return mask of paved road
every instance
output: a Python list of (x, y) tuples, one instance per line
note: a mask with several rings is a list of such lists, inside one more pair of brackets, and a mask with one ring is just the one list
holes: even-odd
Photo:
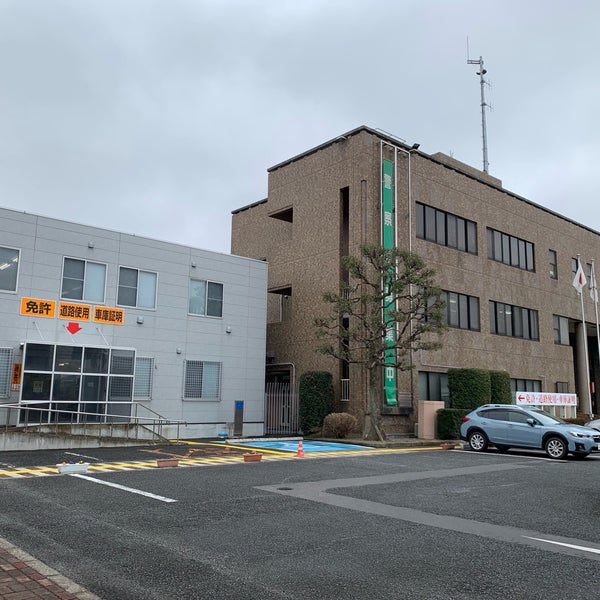
[(424, 451), (412, 453), (368, 453), (334, 458), (273, 460), (259, 463), (92, 473), (81, 475), (0, 479), (0, 529), (3, 537), (105, 600), (233, 599), (237, 600), (386, 599), (459, 600), (469, 598), (506, 599), (597, 598), (600, 590), (598, 528), (600, 459), (549, 461), (538, 455)]

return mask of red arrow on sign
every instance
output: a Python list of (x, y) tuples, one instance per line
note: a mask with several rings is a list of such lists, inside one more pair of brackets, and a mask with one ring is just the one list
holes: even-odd
[(77, 322), (70, 322), (69, 323), (66, 327), (67, 331), (73, 335), (82, 329)]

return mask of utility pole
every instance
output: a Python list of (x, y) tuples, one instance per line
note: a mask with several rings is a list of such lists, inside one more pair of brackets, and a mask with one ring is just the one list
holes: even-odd
[(483, 171), (488, 174), (489, 171), (488, 153), (487, 144), (486, 119), (485, 108), (490, 106), (485, 102), (485, 85), (487, 82), (484, 78), (484, 76), (487, 72), (484, 66), (483, 58), (480, 56), (479, 60), (467, 59), (467, 64), (475, 64), (479, 66), (479, 70), (477, 74), (480, 78), (481, 100), (481, 113), (482, 129), (483, 151)]

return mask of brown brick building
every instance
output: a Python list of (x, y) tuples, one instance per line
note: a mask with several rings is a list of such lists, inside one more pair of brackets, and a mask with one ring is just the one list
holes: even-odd
[[(588, 395), (585, 346), (589, 351), (589, 373), (592, 384), (600, 377), (593, 302), (586, 287), (583, 293), (588, 338), (584, 341), (580, 298), (572, 285), (578, 254), (589, 277), (590, 261), (600, 253), (600, 234), (502, 188), (502, 181), (439, 153), (430, 156), (381, 132), (362, 126), (269, 169), (268, 198), (234, 211), (232, 219), (232, 254), (268, 260), (267, 380), (290, 380), (293, 389), (300, 374), (312, 369), (332, 371), (339, 401), (337, 409), (361, 414), (367, 392), (366, 374), (359, 369), (315, 352), (314, 317), (326, 310), (320, 298), (324, 291), (337, 291), (341, 277), (340, 256), (356, 253), (361, 242), (382, 243), (382, 199), (387, 192), (393, 198), (392, 222), (396, 245), (417, 252), (436, 272), (438, 285), (446, 292), (448, 328), (441, 351), (414, 353), (414, 371), (397, 375), (397, 405), (387, 406), (382, 396), (383, 426), (387, 432), (412, 432), (419, 413), (419, 401), (446, 401), (448, 367), (472, 367), (509, 371), (514, 391), (578, 393), (578, 413), (589, 413), (590, 400), (595, 404), (595, 394)], [(571, 416), (571, 409), (562, 408), (556, 412)], [(381, 176), (388, 169), (392, 181)]]

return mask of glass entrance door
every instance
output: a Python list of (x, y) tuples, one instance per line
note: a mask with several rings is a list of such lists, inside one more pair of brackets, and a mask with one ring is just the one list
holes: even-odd
[(81, 346), (68, 346), (53, 344), (27, 342), (24, 348), (24, 364), (20, 403), (22, 407), (19, 421), (29, 423), (68, 423), (103, 422), (114, 420), (127, 421), (131, 416), (135, 359), (135, 350), (131, 349)]

